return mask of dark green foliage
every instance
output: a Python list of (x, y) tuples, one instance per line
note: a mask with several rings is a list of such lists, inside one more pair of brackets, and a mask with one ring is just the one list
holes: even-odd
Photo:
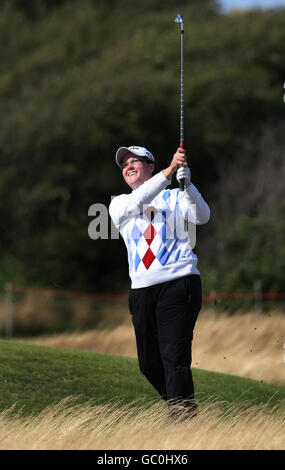
[[(87, 290), (117, 290), (128, 286), (128, 270), (123, 244), (116, 240), (92, 241), (88, 236), (88, 209), (94, 203), (110, 204), (110, 196), (128, 190), (114, 162), (114, 153), (119, 146), (136, 144), (147, 146), (159, 159), (159, 170), (167, 165), (178, 144), (179, 136), (179, 31), (173, 20), (178, 11), (171, 1), (153, 1), (133, 2), (129, 0), (97, 1), (5, 1), (0, 8), (1, 69), (0, 74), (0, 218), (1, 222), (0, 255), (0, 281), (8, 280), (38, 285)], [(285, 11), (271, 12), (256, 11), (227, 16), (220, 14), (218, 4), (209, 0), (179, 3), (185, 19), (185, 139), (194, 181), (212, 208), (219, 207), (221, 197), (228, 198), (222, 184), (224, 171), (229, 171), (235, 161), (247, 161), (246, 172), (253, 176), (258, 157), (256, 143), (261, 141), (265, 126), (270, 130), (284, 122), (283, 84), (285, 74), (284, 45), (285, 37)], [(213, 273), (218, 289), (224, 289), (225, 283), (218, 273), (226, 266), (233, 290), (243, 288), (246, 282), (251, 286), (257, 271), (251, 267), (255, 257), (260, 258), (261, 241), (257, 246), (250, 264), (242, 264), (241, 255), (246, 258), (246, 244), (233, 243), (230, 254), (228, 248), (227, 225), (221, 230), (219, 217), (214, 212), (211, 224), (200, 229), (197, 250), (206, 270), (205, 280)], [(271, 273), (269, 265), (262, 270), (267, 289), (281, 289), (278, 273)], [(231, 223), (243, 216), (253, 216), (246, 206), (241, 213), (233, 211)], [(284, 241), (280, 241), (278, 254), (281, 258)], [(212, 287), (206, 280), (206, 290)], [(237, 275), (245, 269), (246, 275)]]
[(252, 280), (257, 279), (261, 281), (265, 292), (271, 291), (275, 292), (284, 291), (285, 253), (284, 239), (285, 227), (285, 207), (283, 206), (282, 210), (271, 214), (253, 218), (246, 216), (242, 216), (238, 219), (233, 227), (228, 231), (225, 242), (225, 271), (231, 275), (225, 277), (225, 287), (227, 291), (233, 291), (237, 285), (244, 290), (251, 286)]

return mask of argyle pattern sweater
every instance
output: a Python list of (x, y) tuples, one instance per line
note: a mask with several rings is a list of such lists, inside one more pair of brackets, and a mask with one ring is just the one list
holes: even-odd
[(210, 209), (197, 189), (191, 182), (183, 192), (178, 189), (166, 189), (171, 182), (161, 171), (129, 194), (123, 194), (112, 199), (109, 208), (109, 212), (115, 226), (119, 231), (124, 240), (128, 253), (129, 273), (132, 288), (142, 288), (191, 274), (200, 274), (197, 265), (197, 257), (192, 248), (195, 243), (195, 224), (204, 224), (208, 222), (210, 215)]

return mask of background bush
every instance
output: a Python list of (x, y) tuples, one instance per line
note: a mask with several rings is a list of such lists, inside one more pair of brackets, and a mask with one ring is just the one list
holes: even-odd
[[(0, 283), (8, 280), (27, 284), (91, 291), (117, 291), (129, 288), (128, 267), (122, 240), (91, 240), (88, 236), (88, 209), (95, 201), (109, 205), (111, 195), (128, 191), (113, 160), (115, 152), (120, 145), (144, 145), (159, 158), (159, 169), (167, 165), (179, 142), (179, 64), (180, 45), (179, 28), (172, 22), (178, 11), (170, 0), (134, 2), (130, 0), (96, 1), (37, 1), (5, 0), (0, 7), (1, 68), (0, 73), (0, 204)], [(285, 72), (285, 9), (266, 11), (256, 10), (226, 15), (222, 14), (217, 1), (179, 2), (185, 21), (185, 138), (193, 180), (211, 207), (212, 217), (208, 225), (198, 228), (197, 252), (204, 281), (204, 290), (251, 290), (255, 279), (260, 280), (265, 290), (284, 291), (284, 163), (283, 154), (285, 133), (283, 87)]]

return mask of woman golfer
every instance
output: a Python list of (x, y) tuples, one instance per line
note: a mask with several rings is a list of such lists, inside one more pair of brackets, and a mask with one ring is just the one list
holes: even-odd
[[(119, 147), (114, 158), (121, 169), (123, 178), (133, 191), (128, 194), (123, 194), (112, 199), (109, 209), (111, 218), (124, 239), (128, 251), (129, 273), (131, 280), (131, 288), (129, 298), (129, 305), (135, 332), (139, 365), (141, 371), (163, 399), (167, 400), (171, 417), (194, 416), (197, 412), (197, 405), (194, 399), (194, 389), (191, 368), (191, 348), (195, 323), (201, 307), (201, 284), (196, 255), (192, 249), (187, 224), (206, 224), (211, 216), (209, 207), (191, 181), (191, 173), (186, 162), (186, 152), (182, 147), (176, 151), (169, 166), (154, 176), (155, 158), (144, 146)], [(176, 170), (177, 181), (184, 180), (185, 190), (167, 189)]]

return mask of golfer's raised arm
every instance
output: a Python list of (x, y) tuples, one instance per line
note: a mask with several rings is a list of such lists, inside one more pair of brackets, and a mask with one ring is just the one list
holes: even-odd
[(166, 177), (163, 171), (155, 175), (129, 194), (121, 195), (113, 199), (109, 207), (109, 213), (117, 229), (128, 220), (138, 214), (142, 210), (144, 205), (149, 203), (164, 189), (171, 183), (171, 180)]
[(179, 207), (181, 212), (184, 219), (195, 224), (200, 225), (205, 224), (209, 221), (210, 217), (210, 209), (209, 207), (198, 190), (193, 184), (194, 183), (189, 183), (185, 188), (184, 192), (179, 195)]

